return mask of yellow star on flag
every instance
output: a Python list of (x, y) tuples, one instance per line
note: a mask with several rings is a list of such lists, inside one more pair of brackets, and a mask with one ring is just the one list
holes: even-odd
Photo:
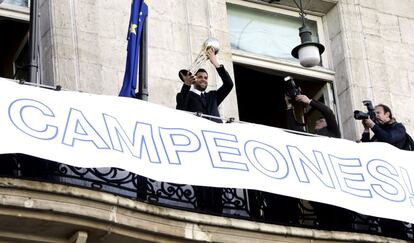
[(136, 31), (137, 25), (135, 24), (131, 24), (130, 28), (129, 32), (130, 30), (130, 33), (132, 33), (136, 35)]

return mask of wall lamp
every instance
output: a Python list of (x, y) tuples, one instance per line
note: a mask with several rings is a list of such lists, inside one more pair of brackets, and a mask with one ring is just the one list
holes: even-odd
[(304, 13), (302, 4), (302, 0), (299, 0), (299, 5), (296, 0), (293, 0), (299, 9), (300, 11), (299, 15), (300, 15), (302, 21), (302, 25), (299, 29), (299, 35), (301, 39), (301, 44), (297, 46), (293, 49), (291, 53), (293, 57), (297, 58), (302, 66), (307, 67), (312, 67), (318, 65), (320, 62), (320, 55), (324, 52), (325, 48), (321, 43), (313, 42), (311, 36), (312, 34), (308, 27), (306, 26)]

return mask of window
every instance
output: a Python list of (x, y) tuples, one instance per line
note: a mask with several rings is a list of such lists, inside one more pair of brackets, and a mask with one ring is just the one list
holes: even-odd
[[(237, 5), (230, 4), (228, 7), (228, 19), (230, 34), (231, 47), (236, 50), (240, 50), (266, 56), (296, 61), (296, 60), (291, 54), (291, 50), (296, 46), (300, 44), (300, 39), (298, 34), (298, 30), (301, 24), (297, 17), (266, 11), (258, 9), (253, 9)], [(315, 21), (308, 20), (307, 24), (313, 34), (313, 41), (318, 42), (317, 30)]]
[(27, 1), (17, 1), (5, 0), (0, 6), (0, 33), (3, 33), (0, 39), (0, 77), (15, 79), (22, 79), (27, 80), (28, 71), (27, 67), (28, 45), (29, 19), (29, 10), (27, 6)]
[[(326, 68), (328, 64), (327, 56), (322, 54), (322, 65), (311, 69), (300, 66), (299, 61), (291, 56), (291, 50), (300, 43), (299, 30), (301, 23), (298, 12), (275, 7), (274, 5), (253, 3), (249, 1), (235, 0), (227, 0), (228, 24), (233, 61), (237, 96), (240, 120), (283, 128), (287, 128), (286, 119), (284, 81), (285, 76), (292, 76), (297, 84), (301, 87), (302, 93), (312, 99), (321, 101), (336, 111), (333, 86), (334, 78), (334, 72)], [(322, 115), (317, 111), (308, 107), (304, 109), (302, 105), (296, 105), (295, 109), (298, 120), (307, 122), (307, 131), (313, 132), (313, 123)], [(311, 28), (313, 41), (323, 42), (322, 17), (306, 15), (307, 24)]]
[(3, 3), (8, 4), (19, 6), (26, 7), (28, 7), (28, 0), (4, 0)]

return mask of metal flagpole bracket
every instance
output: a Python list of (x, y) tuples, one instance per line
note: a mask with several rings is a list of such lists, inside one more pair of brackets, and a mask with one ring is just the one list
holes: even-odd
[(35, 83), (24, 81), (26, 80), (19, 80), (18, 83), (22, 85), (27, 85), (37, 87), (53, 90), (58, 91), (62, 90), (62, 86), (60, 85), (53, 86), (42, 84)]

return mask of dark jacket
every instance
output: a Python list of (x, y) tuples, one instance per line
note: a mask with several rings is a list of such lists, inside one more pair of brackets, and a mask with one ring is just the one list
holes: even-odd
[(406, 140), (406, 130), (403, 124), (399, 123), (392, 119), (389, 123), (385, 124), (375, 124), (371, 129), (375, 135), (370, 139), (370, 132), (363, 132), (361, 140), (363, 142), (384, 142), (392, 145), (400, 149), (404, 149), (405, 144)]
[[(321, 129), (315, 131), (316, 134), (329, 137), (333, 137), (340, 138), (341, 136), (339, 127), (336, 121), (335, 115), (334, 114), (332, 110), (324, 104), (320, 102), (312, 100), (311, 99), (310, 105), (314, 108), (321, 112), (326, 121), (327, 125), (327, 126)], [(301, 124), (296, 121), (294, 117), (294, 110), (290, 108), (287, 112), (287, 120), (288, 128), (292, 130), (300, 131), (304, 131), (304, 125)]]
[(327, 125), (327, 126), (321, 129), (315, 131), (316, 134), (324, 136), (340, 138), (341, 136), (339, 127), (336, 121), (336, 120), (335, 116), (332, 110), (324, 104), (318, 101), (311, 100), (310, 105), (321, 112), (326, 121)]
[[(230, 76), (223, 66), (222, 64), (220, 67), (216, 69), (223, 82), (223, 84), (219, 89), (210, 91), (205, 93), (206, 101), (204, 105), (200, 95), (190, 91), (191, 86), (183, 84), (181, 91), (177, 94), (176, 98), (177, 104), (176, 109), (192, 112), (199, 112), (208, 115), (220, 117), (218, 107), (230, 92), (233, 87), (233, 82)], [(222, 122), (221, 120), (212, 118), (206, 118), (213, 121)]]

